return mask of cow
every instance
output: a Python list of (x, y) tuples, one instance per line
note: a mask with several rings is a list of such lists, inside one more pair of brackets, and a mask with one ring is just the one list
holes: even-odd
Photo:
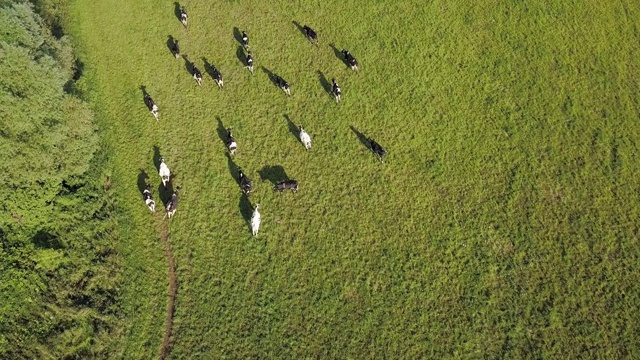
[(311, 139), (308, 133), (300, 126), (299, 129), (299, 136), (300, 140), (307, 150), (309, 150), (311, 147)]
[(251, 51), (248, 51), (246, 59), (247, 66), (246, 64), (245, 68), (248, 68), (252, 75), (253, 74), (254, 68), (254, 64), (252, 55)]
[(308, 26), (306, 25), (304, 25), (303, 30), (304, 33), (307, 38), (312, 44), (316, 44), (317, 46), (317, 35), (315, 31)]
[(258, 234), (259, 229), (261, 221), (261, 216), (258, 210), (259, 208), (259, 204), (256, 204), (251, 220), (252, 235), (255, 236)]
[(183, 25), (185, 28), (187, 27), (188, 17), (186, 10), (187, 9), (183, 6), (180, 11), (180, 20)]
[(193, 72), (193, 77), (196, 81), (198, 85), (201, 85), (203, 77), (202, 78), (202, 74), (198, 68), (194, 65), (192, 70)]
[(278, 182), (274, 187), (273, 190), (276, 191), (280, 191), (281, 194), (284, 190), (291, 190), (295, 193), (297, 192), (298, 188), (298, 182), (295, 180), (286, 180)]
[(227, 137), (225, 143), (225, 144), (231, 155), (234, 155), (237, 148), (237, 144), (232, 134), (231, 129), (230, 127), (228, 130), (227, 128)]
[(155, 203), (154, 201), (150, 190), (151, 186), (149, 183), (146, 188), (143, 192), (143, 199), (151, 212), (155, 212)]
[(145, 94), (144, 97), (144, 101), (149, 110), (153, 115), (158, 122), (159, 118), (159, 109), (149, 94)]
[(355, 71), (358, 70), (358, 62), (355, 58), (348, 50), (344, 49), (340, 52), (344, 55), (345, 60), (350, 68)]
[(332, 80), (332, 92), (334, 96), (337, 103), (339, 103), (341, 99), (341, 90), (334, 77)]
[(276, 75), (275, 78), (277, 86), (283, 90), (288, 96), (291, 96), (290, 87), (289, 83), (286, 81), (281, 77)]
[(169, 183), (171, 174), (170, 171), (163, 158), (161, 158), (161, 161), (159, 169), (159, 175), (161, 178), (164, 187), (166, 188), (168, 183)]
[(386, 150), (378, 143), (374, 140), (374, 139), (370, 138), (368, 140), (370, 144), (371, 149), (379, 158), (382, 163), (384, 158), (386, 154)]
[(180, 58), (180, 50), (178, 42), (178, 40), (174, 40), (173, 45), (172, 43), (171, 50), (172, 54), (174, 54), (175, 58), (178, 59)]
[(241, 191), (247, 196), (249, 196), (252, 190), (252, 183), (250, 179), (245, 175), (241, 169), (239, 169), (239, 180)]
[(223, 88), (224, 84), (222, 75), (218, 69), (214, 66), (212, 67), (213, 77), (213, 78), (215, 82), (221, 90)]
[(244, 30), (242, 33), (241, 41), (242, 39), (242, 44), (244, 48), (244, 49), (248, 51), (249, 47), (249, 39), (247, 34)]
[(167, 216), (170, 218), (174, 215), (177, 209), (178, 201), (178, 196), (176, 192), (174, 192), (171, 198), (166, 207)]

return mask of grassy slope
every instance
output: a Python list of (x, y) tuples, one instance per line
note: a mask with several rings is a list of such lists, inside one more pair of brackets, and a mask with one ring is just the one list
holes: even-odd
[[(131, 321), (122, 351), (137, 357), (156, 355), (163, 323), (167, 273), (157, 235), (161, 214), (151, 218), (140, 200), (136, 182), (140, 167), (155, 181), (152, 146), (157, 145), (184, 189), (178, 214), (169, 227), (180, 281), (172, 355), (176, 357), (196, 357), (211, 353), (217, 357), (349, 357), (530, 356), (627, 355), (639, 347), (637, 264), (639, 100), (638, 5), (631, 2), (562, 1), (542, 4), (489, 1), (473, 4), (430, 1), (367, 2), (365, 7), (339, 1), (270, 4), (246, 1), (217, 4), (189, 1), (190, 29), (182, 30), (171, 7), (140, 0), (126, 5), (117, 0), (87, 3), (76, 2), (76, 31), (86, 52), (86, 63), (107, 122), (106, 133), (114, 149), (114, 185), (118, 190), (128, 241), (122, 245), (130, 265), (124, 306)], [(218, 119), (235, 130), (240, 149), (236, 159), (258, 187), (251, 199), (260, 203), (264, 222), (257, 240), (250, 237), (246, 212), (217, 134)], [(173, 35), (202, 71), (202, 56), (220, 68), (225, 77), (226, 90), (218, 91), (208, 77), (198, 89), (180, 61), (172, 58), (165, 47), (166, 35)], [(258, 172), (264, 165), (280, 165), (302, 185), (299, 194), (272, 194), (269, 181), (261, 180)], [(233, 27), (249, 31), (258, 69), (252, 78), (239, 64)], [(358, 141), (349, 124), (377, 139), (391, 151), (386, 164), (377, 163)], [(327, 44), (350, 48), (363, 64), (359, 75), (348, 71)], [(288, 129), (285, 114), (312, 134), (315, 149), (306, 153)], [(345, 102), (338, 107), (322, 87), (317, 71), (339, 80)], [(145, 85), (161, 107), (161, 122), (157, 124), (143, 106), (139, 85)], [(295, 95), (288, 100), (269, 80), (261, 65), (289, 80)], [(320, 34), (321, 47), (309, 46), (291, 20), (312, 25)]]

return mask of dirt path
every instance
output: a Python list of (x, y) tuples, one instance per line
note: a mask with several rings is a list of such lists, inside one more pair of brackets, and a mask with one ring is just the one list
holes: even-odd
[(171, 248), (169, 241), (169, 237), (168, 222), (163, 221), (161, 227), (160, 236), (160, 240), (164, 247), (166, 256), (169, 273), (169, 290), (168, 295), (169, 297), (167, 307), (167, 316), (161, 349), (159, 359), (165, 360), (170, 351), (171, 343), (171, 337), (173, 324), (173, 320), (175, 308), (175, 303), (177, 291), (177, 281), (175, 260)]

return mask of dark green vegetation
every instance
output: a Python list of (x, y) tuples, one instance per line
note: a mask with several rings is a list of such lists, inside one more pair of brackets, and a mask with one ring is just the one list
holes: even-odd
[(99, 149), (92, 111), (79, 97), (75, 82), (80, 75), (81, 64), (75, 59), (68, 40), (57, 27), (55, 38), (48, 29), (57, 15), (51, 12), (51, 22), (45, 23), (26, 1), (0, 1), (0, 152), (2, 156), (0, 163), (0, 196), (2, 207), (0, 217), (0, 359), (38, 359), (106, 356), (113, 329), (118, 327), (116, 302), (119, 280), (115, 228), (110, 216), (112, 206), (105, 193), (101, 168), (105, 155)]
[[(167, 274), (163, 248), (157, 240), (168, 221), (161, 214), (151, 215), (141, 201), (137, 183), (142, 170), (148, 174), (158, 198), (154, 145), (166, 159), (183, 190), (177, 214), (168, 227), (177, 265), (179, 285), (171, 356), (177, 358), (386, 358), (496, 357), (513, 358), (636, 358), (640, 349), (638, 248), (640, 103), (639, 3), (623, 1), (472, 2), (420, 1), (355, 2), (332, 0), (312, 2), (189, 1), (190, 29), (183, 30), (169, 2), (107, 0), (97, 2), (75, 1), (71, 25), (85, 55), (92, 100), (103, 116), (104, 139), (113, 151), (112, 180), (121, 221), (124, 284), (120, 316), (126, 321), (119, 355), (136, 358), (157, 356), (165, 317)], [(172, 57), (165, 44), (168, 34), (180, 40), (182, 51), (204, 71), (203, 56), (225, 75), (225, 90), (220, 92), (206, 75), (204, 87), (197, 87), (185, 69), (185, 62)], [(233, 178), (236, 164), (242, 166), (257, 188), (250, 201), (260, 202), (263, 224), (258, 238), (251, 238), (247, 221), (251, 211)], [(299, 194), (273, 194), (267, 166), (282, 166), (287, 175), (300, 181)], [(249, 32), (257, 68), (253, 77), (240, 65), (234, 27)], [(385, 165), (375, 161), (349, 126), (377, 139), (390, 153)], [(234, 129), (240, 150), (233, 161), (227, 159), (218, 132), (219, 122)], [(361, 73), (352, 73), (336, 56), (330, 44), (349, 48), (361, 63)], [(314, 140), (314, 149), (307, 153), (293, 136), (285, 115), (308, 131)], [(261, 65), (290, 81), (294, 97), (288, 98), (271, 83)], [(155, 122), (142, 103), (141, 85), (145, 85), (160, 107), (160, 123)], [(338, 107), (322, 86), (334, 76), (343, 87), (343, 103)], [(292, 22), (307, 23), (319, 32), (320, 46), (311, 46)]]

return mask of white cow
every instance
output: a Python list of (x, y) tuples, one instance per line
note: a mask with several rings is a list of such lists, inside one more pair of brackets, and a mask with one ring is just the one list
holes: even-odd
[(259, 208), (259, 204), (256, 204), (251, 220), (252, 234), (255, 237), (258, 233), (261, 221), (261, 216), (258, 210)]
[(308, 133), (300, 126), (299, 128), (300, 132), (299, 136), (300, 140), (303, 144), (307, 150), (311, 148), (311, 139)]
[(170, 180), (170, 171), (163, 158), (162, 157), (159, 172), (159, 176), (161, 177), (163, 185), (164, 187), (165, 185), (165, 188)]

